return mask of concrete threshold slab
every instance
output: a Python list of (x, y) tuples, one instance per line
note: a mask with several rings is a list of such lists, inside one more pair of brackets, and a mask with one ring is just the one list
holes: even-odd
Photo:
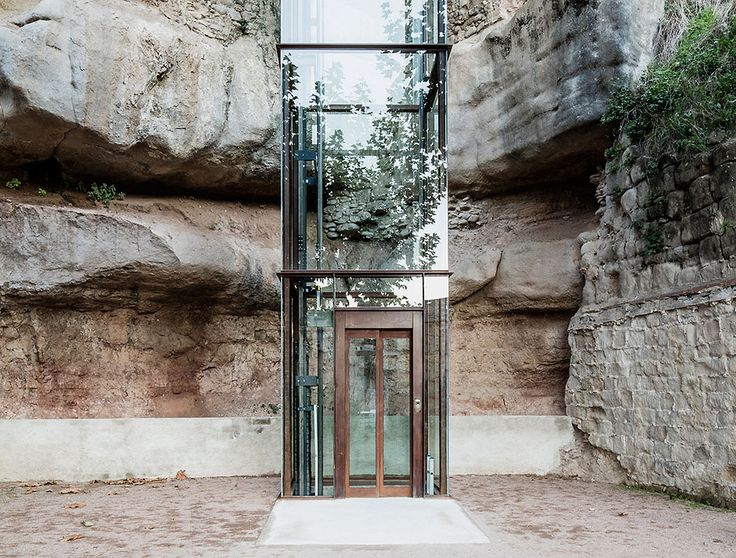
[(422, 499), (400, 498), (351, 498), (318, 500), (284, 499), (277, 501), (258, 542), (259, 545), (346, 545), (355, 546), (441, 544), (486, 544), (490, 541), (465, 512), (458, 502), (448, 498), (428, 498)]

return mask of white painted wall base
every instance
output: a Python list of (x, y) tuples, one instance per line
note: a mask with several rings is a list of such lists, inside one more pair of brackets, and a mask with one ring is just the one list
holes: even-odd
[[(227, 476), (250, 476), (279, 474), (281, 465), (281, 423), (279, 418), (181, 418), (177, 419), (68, 419), (46, 420), (0, 420), (0, 481), (21, 481), (51, 479), (74, 481), (136, 477), (172, 477), (182, 468), (192, 477)], [(559, 465), (559, 450), (573, 443), (573, 430), (569, 417), (457, 416), (450, 419), (450, 474), (548, 474)]]
[(570, 417), (564, 416), (455, 416), (450, 418), (450, 471), (452, 475), (489, 474), (521, 474), (544, 475), (554, 471), (560, 466), (560, 450), (574, 443), (573, 429)]
[(195, 418), (163, 419), (100, 419), (0, 420), (0, 481), (55, 479), (73, 481), (135, 477), (173, 477), (180, 468), (193, 477), (279, 475), (281, 468), (281, 422), (279, 418)]

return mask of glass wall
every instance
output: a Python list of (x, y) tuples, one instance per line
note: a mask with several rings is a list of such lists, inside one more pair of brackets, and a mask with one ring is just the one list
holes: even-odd
[(447, 269), (447, 215), (446, 154), (441, 142), (440, 104), (438, 71), (441, 54), (434, 52), (401, 52), (296, 50), (283, 52), (284, 90), (288, 155), (290, 164), (291, 208), (290, 221), (298, 241), (291, 254), (290, 269)]
[[(348, 397), (351, 424), (368, 439), (378, 431), (388, 434), (377, 454), (386, 460), (382, 479), (371, 478), (375, 457), (367, 441), (356, 438), (348, 440), (348, 465), (362, 482), (405, 483), (410, 457), (419, 455), (409, 445), (408, 427), (412, 419), (409, 369), (421, 369), (406, 355), (421, 354), (425, 404), (423, 416), (428, 494), (446, 492), (446, 422), (448, 275), (446, 111), (447, 46), (445, 0), (282, 0), (281, 55), (283, 107), (282, 196), (283, 258), (284, 490), (287, 494), (329, 496), (335, 494), (336, 456), (335, 362), (339, 336), (335, 329), (335, 313), (350, 310), (421, 310), (422, 346), (398, 334), (374, 345), (371, 337), (357, 337), (345, 346), (355, 379)], [(377, 418), (376, 400), (384, 408)]]
[(437, 0), (282, 0), (281, 37), (282, 43), (342, 44), (353, 43), (365, 44), (444, 43), (444, 8), (438, 7)]

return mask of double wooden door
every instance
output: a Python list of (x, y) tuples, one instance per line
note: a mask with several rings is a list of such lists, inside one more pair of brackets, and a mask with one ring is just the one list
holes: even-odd
[(343, 310), (336, 312), (335, 443), (336, 468), (335, 475), (335, 493), (336, 497), (367, 496), (423, 496), (423, 458), (424, 453), (423, 424), (422, 333), (422, 311), (386, 310)]

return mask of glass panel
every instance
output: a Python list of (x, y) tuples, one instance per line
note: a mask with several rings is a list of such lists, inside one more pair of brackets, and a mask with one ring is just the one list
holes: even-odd
[(384, 402), (384, 486), (405, 486), (410, 483), (411, 403), (411, 342), (408, 336), (399, 338), (383, 337), (383, 380)]
[(424, 326), (425, 344), (425, 381), (427, 397), (425, 402), (427, 453), (429, 473), (426, 489), (428, 494), (441, 494), (443, 485), (447, 487), (447, 450), (446, 435), (447, 391), (446, 387), (447, 377), (447, 354), (448, 302), (446, 298), (426, 301)]
[(438, 9), (436, 0), (383, 0), (371, 2), (364, 0), (282, 0), (282, 17), (281, 38), (282, 42), (306, 43), (389, 43), (393, 44), (412, 43), (444, 42), (444, 38), (438, 39), (437, 31)]
[(350, 338), (349, 343), (348, 378), (349, 432), (349, 484), (353, 487), (376, 487), (376, 338)]
[(303, 241), (295, 263), (297, 268), (330, 269), (447, 269), (447, 205), (445, 152), (439, 142), (438, 83), (432, 73), (437, 59), (437, 53), (291, 51), (284, 54), (285, 93), (291, 115), (291, 133), (287, 140), (293, 156), (292, 188), (298, 193), (293, 205), (297, 208), (295, 227)]
[(296, 493), (300, 495), (331, 495), (333, 490), (334, 466), (333, 452), (334, 436), (334, 381), (333, 377), (334, 329), (332, 286), (330, 279), (304, 279), (295, 281), (292, 293), (294, 351), (294, 403), (292, 407), (294, 415), (294, 472)]

